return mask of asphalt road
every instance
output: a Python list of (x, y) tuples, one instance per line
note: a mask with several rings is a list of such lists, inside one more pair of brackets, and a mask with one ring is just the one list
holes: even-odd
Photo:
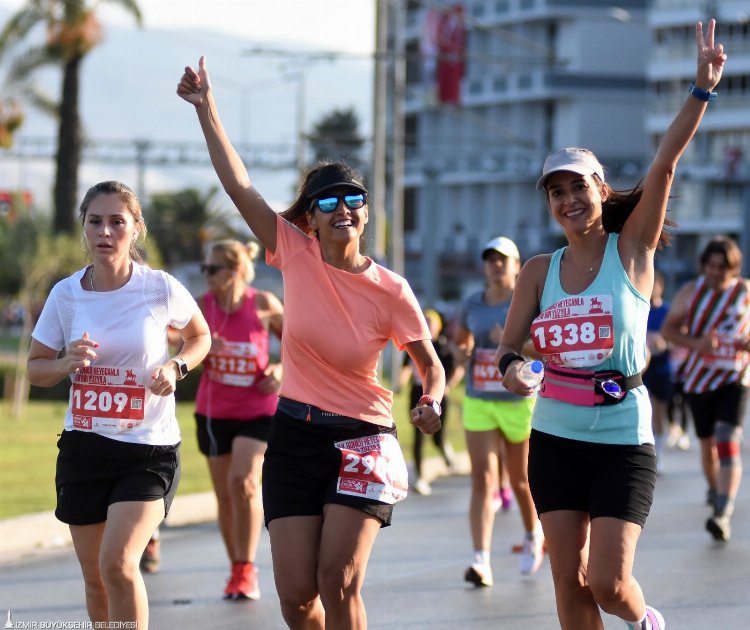
[[(411, 496), (397, 508), (393, 526), (380, 533), (369, 567), (364, 592), (370, 628), (398, 629), (521, 628), (544, 630), (558, 628), (548, 561), (535, 576), (521, 577), (511, 547), (522, 539), (518, 511), (498, 515), (494, 534), (492, 560), (496, 586), (477, 590), (461, 580), (471, 552), (467, 518), (469, 479), (463, 476), (435, 480), (431, 497)], [(670, 630), (741, 629), (750, 627), (750, 489), (747, 479), (737, 502), (732, 540), (726, 544), (715, 543), (703, 528), (709, 510), (704, 503), (705, 489), (695, 445), (691, 451), (667, 451), (665, 473), (658, 479), (655, 503), (639, 544), (635, 572), (649, 602), (663, 612)], [(256, 602), (223, 602), (220, 596), (229, 569), (215, 523), (164, 528), (162, 572), (145, 577), (151, 601), (151, 629), (284, 628), (275, 594), (267, 535), (261, 539), (258, 561), (262, 599)], [(14, 622), (36, 622), (36, 627), (70, 627), (53, 623), (86, 621), (81, 574), (71, 550), (41, 552), (0, 566), (0, 616), (11, 610)], [(605, 628), (624, 630), (623, 622), (604, 615)]]

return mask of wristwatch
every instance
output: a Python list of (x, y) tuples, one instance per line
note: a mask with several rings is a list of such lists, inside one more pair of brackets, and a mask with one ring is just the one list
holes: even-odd
[(430, 406), (435, 412), (439, 416), (441, 416), (442, 411), (440, 403), (436, 400), (429, 396), (424, 395), (418, 400), (417, 406), (421, 406), (423, 405)]
[(181, 380), (186, 377), (189, 371), (188, 367), (185, 361), (179, 356), (175, 356), (170, 360), (174, 361), (177, 367), (177, 380)]

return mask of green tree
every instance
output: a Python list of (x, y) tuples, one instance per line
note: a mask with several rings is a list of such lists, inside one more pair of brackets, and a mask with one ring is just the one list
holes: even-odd
[[(101, 26), (95, 16), (96, 1), (78, 0), (27, 0), (26, 5), (11, 16), (0, 34), (0, 55), (16, 48), (38, 24), (46, 27), (46, 39), (40, 43), (32, 43), (18, 54), (11, 65), (9, 76), (11, 84), (20, 85), (28, 81), (35, 69), (52, 64), (62, 68), (61, 92), (59, 102), (52, 105), (58, 116), (58, 139), (56, 161), (56, 176), (54, 188), (54, 231), (73, 234), (75, 230), (74, 214), (78, 187), (78, 170), (81, 158), (81, 124), (79, 110), (80, 75), (83, 58), (102, 40)], [(141, 12), (135, 0), (109, 0), (123, 6), (140, 25), (142, 21)], [(48, 108), (51, 104), (40, 94), (30, 89), (24, 94), (36, 104)]]
[(69, 234), (51, 234), (46, 230), (39, 233), (35, 249), (25, 248), (19, 257), (24, 272), (18, 298), (24, 309), (24, 318), (22, 332), (17, 353), (12, 411), (12, 417), (23, 417), (29, 394), (29, 383), (25, 369), (34, 321), (46, 299), (53, 284), (80, 267), (83, 256), (80, 240)]
[(335, 109), (331, 112), (322, 116), (320, 120), (314, 125), (313, 130), (308, 139), (313, 151), (315, 162), (324, 161), (345, 161), (355, 168), (362, 169), (362, 161), (361, 154), (364, 140), (359, 133), (359, 118), (353, 107), (347, 109)]
[(214, 199), (218, 191), (218, 187), (213, 187), (204, 195), (197, 189), (189, 188), (174, 192), (157, 193), (152, 195), (150, 205), (144, 210), (149, 236), (155, 241), (165, 265), (201, 260), (203, 256), (203, 246), (206, 242), (222, 238), (247, 238), (238, 222), (235, 227), (236, 213), (222, 210), (215, 204)]

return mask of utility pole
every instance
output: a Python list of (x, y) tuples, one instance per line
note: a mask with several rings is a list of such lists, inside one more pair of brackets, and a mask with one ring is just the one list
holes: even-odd
[[(406, 77), (405, 34), (405, 6), (403, 0), (393, 0), (393, 59), (392, 106), (392, 147), (391, 175), (392, 201), (391, 246), (390, 267), (396, 273), (405, 277), (404, 236), (404, 186), (405, 142), (404, 106)], [(401, 353), (394, 348), (391, 356), (390, 375), (391, 383), (396, 383), (401, 369)]]
[(388, 66), (387, 61), (388, 33), (388, 21), (389, 17), (388, 4), (389, 0), (376, 0), (376, 40), (373, 100), (373, 142), (371, 180), (370, 185), (371, 197), (367, 202), (372, 212), (370, 226), (373, 236), (374, 257), (377, 262), (384, 263), (386, 256), (386, 154), (387, 132)]
[(393, 0), (394, 45), (393, 66), (392, 111), (393, 116), (392, 121), (392, 218), (391, 267), (393, 271), (403, 276), (405, 272), (404, 247), (404, 186), (405, 140), (404, 104), (406, 79), (405, 30), (405, 6), (403, 0)]

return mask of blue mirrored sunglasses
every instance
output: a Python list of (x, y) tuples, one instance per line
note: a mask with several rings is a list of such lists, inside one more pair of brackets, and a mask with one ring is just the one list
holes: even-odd
[(340, 202), (343, 202), (346, 207), (351, 210), (361, 209), (365, 204), (367, 199), (367, 193), (361, 193), (357, 194), (333, 195), (327, 197), (317, 198), (312, 201), (311, 211), (317, 206), (322, 213), (330, 213), (336, 210)]

